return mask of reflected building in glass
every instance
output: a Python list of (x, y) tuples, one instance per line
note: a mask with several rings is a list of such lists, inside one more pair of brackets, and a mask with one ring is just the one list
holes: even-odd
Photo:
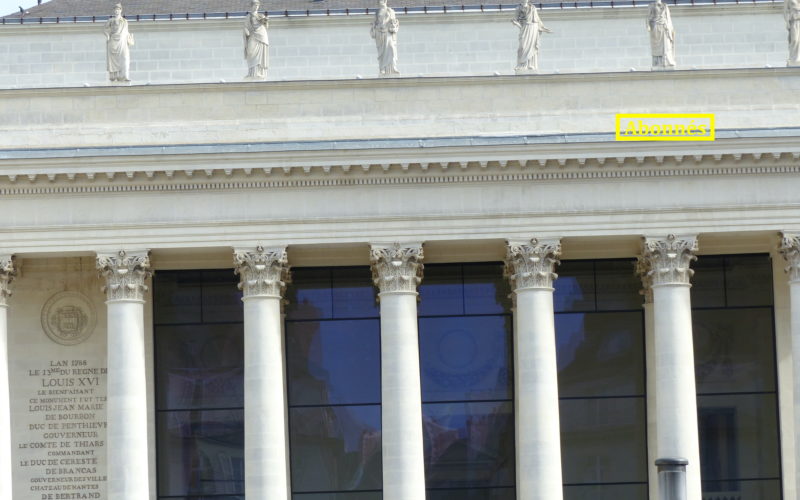
[[(419, 287), (418, 326), (426, 498), (436, 500), (516, 500), (513, 301), (502, 263), (429, 264)], [(286, 295), (284, 332), (292, 497), (296, 500), (375, 500), (383, 498), (381, 399), (381, 338), (378, 296), (368, 267), (299, 268), (295, 268)], [(572, 500), (638, 500), (648, 498), (648, 410), (645, 314), (633, 260), (563, 260), (553, 293), (564, 498)], [(231, 271), (160, 271), (154, 281), (159, 499), (244, 499), (243, 362), (241, 296)], [(702, 256), (694, 266), (698, 274), (692, 299), (699, 436), (704, 498), (780, 499), (781, 482), (771, 264), (767, 255)]]

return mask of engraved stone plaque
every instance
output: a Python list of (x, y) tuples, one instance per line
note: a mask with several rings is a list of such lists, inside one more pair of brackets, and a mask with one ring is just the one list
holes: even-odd
[(45, 304), (42, 310), (41, 319), (42, 327), (49, 338), (60, 345), (76, 345), (86, 340), (93, 333), (96, 322), (96, 315), (93, 306), (87, 297), (80, 293), (66, 291), (55, 294)]

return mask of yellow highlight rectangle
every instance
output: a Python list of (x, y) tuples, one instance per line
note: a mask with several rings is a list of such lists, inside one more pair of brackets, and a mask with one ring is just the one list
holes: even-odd
[(715, 116), (711, 113), (687, 114), (659, 114), (616, 114), (615, 123), (616, 140), (621, 141), (715, 141)]

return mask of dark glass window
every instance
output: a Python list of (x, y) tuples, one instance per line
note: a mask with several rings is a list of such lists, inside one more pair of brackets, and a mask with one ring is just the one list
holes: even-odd
[(154, 275), (154, 322), (156, 383), (158, 490), (159, 498), (176, 498), (188, 500), (243, 500), (244, 484), (243, 359), (244, 355), (241, 293), (237, 288), (237, 279), (232, 270), (213, 271), (161, 271)]
[(736, 255), (732, 256), (701, 256), (694, 267), (696, 272), (692, 281), (693, 327), (701, 464), (704, 492), (715, 496), (761, 500), (781, 499), (775, 345), (773, 320), (772, 267), (769, 255)]
[(375, 291), (368, 266), (341, 268), (297, 268), (293, 270), (293, 279), (287, 291), (286, 321), (285, 326), (289, 411), (291, 478), (294, 500), (379, 500), (382, 495), (380, 351), (380, 323)]
[(503, 276), (502, 263), (426, 265), (424, 279), (419, 288), (419, 333), (427, 498), (431, 500), (513, 500), (515, 496), (515, 481), (512, 323), (510, 313), (509, 287)]
[(562, 465), (565, 500), (640, 500), (647, 497), (647, 466), (644, 325), (640, 282), (634, 274), (633, 260), (599, 260), (595, 261), (564, 261), (558, 268), (559, 277), (554, 284), (555, 315), (562, 449)]

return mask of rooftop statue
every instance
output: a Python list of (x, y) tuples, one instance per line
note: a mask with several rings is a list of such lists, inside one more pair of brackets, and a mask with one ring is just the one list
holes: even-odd
[(397, 33), (399, 29), (399, 22), (396, 17), (394, 10), (387, 6), (387, 0), (379, 0), (379, 7), (375, 14), (375, 18), (370, 31), (371, 36), (375, 41), (378, 53), (379, 67), (379, 72), (380, 76), (390, 76), (399, 74), (397, 67)]
[(107, 50), (107, 70), (109, 74), (109, 80), (113, 82), (129, 82), (130, 52), (129, 47), (134, 45), (134, 40), (133, 35), (128, 32), (128, 21), (121, 16), (122, 8), (121, 4), (116, 4), (114, 8), (113, 14), (106, 23), (104, 27), (104, 33), (106, 38)]
[(248, 69), (247, 79), (263, 80), (266, 79), (269, 62), (269, 43), (267, 30), (268, 24), (268, 20), (266, 16), (258, 12), (260, 5), (259, 0), (252, 0), (251, 7), (245, 19), (243, 34), (244, 34), (244, 57), (247, 61)]
[(552, 33), (552, 31), (543, 25), (535, 6), (531, 4), (529, 0), (523, 0), (521, 4), (517, 7), (515, 16), (511, 23), (519, 28), (519, 43), (517, 55), (517, 65), (515, 69), (517, 73), (532, 72), (538, 70), (538, 56), (541, 32), (545, 32)]
[(657, 0), (650, 4), (647, 22), (647, 28), (649, 32), (652, 55), (652, 69), (657, 70), (674, 69), (675, 65), (675, 49), (674, 45), (675, 37), (675, 31), (671, 19), (669, 7), (660, 0)]
[(787, 61), (787, 66), (800, 66), (800, 0), (785, 0), (784, 7), (784, 16), (788, 31), (789, 57)]

